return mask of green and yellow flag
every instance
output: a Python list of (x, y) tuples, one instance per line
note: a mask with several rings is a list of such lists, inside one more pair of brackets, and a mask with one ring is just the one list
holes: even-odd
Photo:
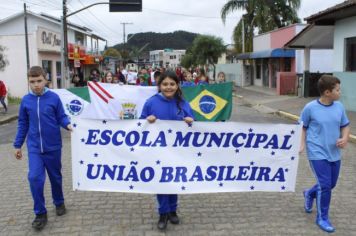
[(198, 121), (216, 121), (227, 120), (230, 118), (232, 110), (232, 82), (227, 83), (206, 85), (201, 85), (189, 87), (182, 87), (184, 97), (189, 103), (194, 112), (195, 118)]

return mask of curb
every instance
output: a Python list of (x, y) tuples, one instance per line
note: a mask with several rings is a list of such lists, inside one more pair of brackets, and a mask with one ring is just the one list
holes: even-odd
[(11, 116), (10, 116), (4, 119), (0, 120), (0, 125), (5, 124), (17, 119), (18, 117), (18, 115), (13, 115)]
[[(282, 117), (284, 117), (292, 120), (297, 121), (299, 120), (299, 116), (283, 111), (280, 110), (276, 112), (276, 114)], [(350, 134), (349, 137), (349, 142), (355, 143), (356, 145), (356, 136), (352, 134)]]

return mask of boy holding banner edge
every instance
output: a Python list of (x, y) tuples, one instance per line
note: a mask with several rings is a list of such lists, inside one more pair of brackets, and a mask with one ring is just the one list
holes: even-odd
[[(176, 74), (172, 71), (168, 71), (160, 75), (158, 82), (158, 86), (159, 92), (155, 95), (148, 99), (144, 105), (140, 118), (141, 119), (146, 119), (150, 123), (154, 123), (156, 119), (167, 120), (183, 120), (189, 124), (193, 122), (193, 112), (188, 102), (183, 99), (182, 92), (179, 86), (180, 82)], [(176, 212), (177, 208), (178, 196), (177, 194), (158, 194), (157, 197), (158, 205), (158, 209), (160, 216), (157, 226), (160, 230), (166, 229), (168, 220), (173, 224), (179, 224), (179, 219)]]
[(317, 212), (316, 223), (321, 229), (327, 232), (334, 232), (335, 229), (330, 222), (328, 213), (331, 199), (331, 194), (332, 190), (336, 185), (339, 174), (341, 163), (341, 159), (340, 148), (344, 148), (347, 144), (350, 131), (349, 122), (343, 105), (337, 101), (340, 97), (340, 80), (334, 76), (328, 75), (323, 75), (318, 82), (318, 89), (321, 95), (319, 99), (309, 102), (304, 108), (301, 114), (301, 120), (303, 124), (301, 151), (304, 149), (304, 144), (306, 144), (306, 149), (309, 162), (317, 183), (309, 189), (304, 190), (303, 194), (305, 199), (304, 208), (307, 213), (311, 213), (314, 199), (316, 199)]

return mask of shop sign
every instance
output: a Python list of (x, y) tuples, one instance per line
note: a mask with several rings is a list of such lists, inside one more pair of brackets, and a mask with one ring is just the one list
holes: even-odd
[(61, 37), (60, 33), (55, 32), (38, 26), (37, 35), (38, 50), (49, 51), (60, 52), (61, 44)]
[(74, 67), (79, 68), (81, 65), (80, 60), (74, 60)]

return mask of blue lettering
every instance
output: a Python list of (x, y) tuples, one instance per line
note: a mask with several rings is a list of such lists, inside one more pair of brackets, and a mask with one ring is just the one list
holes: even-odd
[(84, 144), (88, 144), (93, 145), (98, 143), (98, 140), (96, 138), (98, 133), (100, 133), (100, 130), (88, 130), (88, 135), (87, 142)]
[(139, 141), (140, 137), (138, 132), (136, 131), (132, 131), (128, 133), (125, 139), (125, 143), (129, 146), (132, 146), (136, 145)]
[(201, 168), (199, 167), (201, 166), (196, 166), (195, 170), (193, 174), (189, 180), (190, 181), (194, 181), (194, 178), (198, 179), (195, 181), (203, 181), (203, 177)]
[(120, 130), (116, 132), (115, 132), (112, 138), (112, 141), (113, 145), (118, 146), (122, 144), (123, 142), (124, 141), (119, 141), (118, 138), (119, 133), (122, 137), (125, 137), (126, 134), (125, 131)]
[(246, 139), (246, 136), (248, 136), (244, 133), (239, 133), (233, 137), (232, 142), (232, 146), (236, 148), (240, 147), (244, 145), (243, 143), (238, 143), (238, 139), (240, 136), (244, 139)]
[(210, 133), (210, 139), (207, 145), (207, 147), (211, 147), (212, 146), (212, 142), (214, 142), (217, 147), (221, 147), (220, 146), (225, 135), (225, 133), (220, 133), (220, 137), (217, 137), (219, 136), (215, 133)]
[(237, 180), (246, 180), (248, 179), (247, 172), (250, 168), (250, 166), (239, 166), (239, 170), (238, 175), (236, 179)]
[(284, 141), (281, 147), (280, 148), (280, 149), (284, 149), (288, 150), (293, 146), (291, 145), (287, 147), (288, 142), (291, 137), (291, 135), (285, 135), (284, 137)]
[(106, 144), (110, 143), (110, 138), (111, 140), (110, 134), (111, 136), (112, 132), (111, 130), (106, 130), (102, 132), (101, 135), (101, 139), (99, 140), (99, 144), (102, 145), (108, 145)]
[(176, 175), (174, 181), (175, 182), (187, 182), (186, 171), (187, 173), (187, 168), (185, 167), (176, 167)]
[(210, 181), (214, 180), (215, 179), (217, 174), (216, 175), (217, 168), (218, 170), (217, 166), (209, 166), (207, 169), (207, 174), (206, 172), (205, 180)]
[(110, 175), (109, 176), (113, 181), (114, 179), (115, 173), (117, 166), (118, 165), (113, 165), (113, 169), (111, 169), (108, 165), (104, 165), (103, 168), (103, 173), (101, 178), (102, 180), (106, 180), (106, 175)]
[(161, 178), (159, 182), (171, 182), (173, 178), (173, 168), (171, 167), (162, 167), (162, 174)]
[(98, 164), (97, 167), (97, 171), (95, 177), (92, 173), (92, 172), (94, 165), (92, 164), (88, 164), (87, 177), (89, 179), (97, 179), (99, 175), (100, 171), (102, 165)]
[(192, 134), (192, 132), (188, 132), (184, 137), (182, 134), (182, 132), (178, 131), (180, 132), (176, 132), (176, 137), (175, 141), (173, 145), (173, 147), (182, 146), (183, 143), (183, 147), (188, 147), (189, 145), (190, 138)]
[(167, 146), (164, 132), (162, 131), (160, 131), (158, 136), (156, 140), (155, 141), (152, 146), (157, 146), (157, 143), (161, 144), (159, 146), (163, 147)]
[(278, 138), (276, 134), (274, 134), (268, 142), (263, 148), (267, 149), (269, 147), (267, 146), (272, 146), (272, 149), (278, 149)]
[(272, 177), (271, 181), (275, 181), (275, 179), (278, 179), (279, 182), (285, 182), (284, 172), (283, 168), (279, 168), (277, 171), (277, 172), (273, 178)]
[(207, 137), (210, 134), (206, 132), (205, 131), (204, 136), (202, 142), (198, 143), (198, 140), (201, 133), (199, 132), (194, 132), (194, 135), (192, 145), (195, 147), (200, 147), (204, 145)]
[(154, 169), (151, 167), (146, 167), (142, 169), (140, 173), (140, 177), (143, 182), (147, 182), (151, 181), (154, 177)]

